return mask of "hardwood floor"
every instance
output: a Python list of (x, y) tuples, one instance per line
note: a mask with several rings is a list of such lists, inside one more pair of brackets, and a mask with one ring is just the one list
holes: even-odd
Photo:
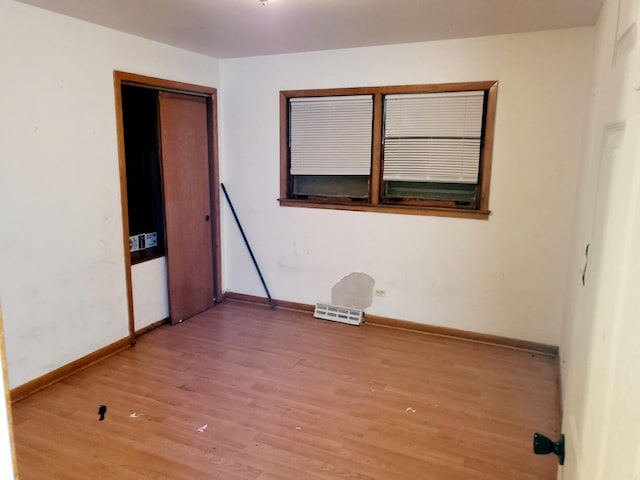
[[(356, 327), (313, 319), (311, 315), (236, 303), (226, 303), (178, 325), (161, 327), (140, 338), (136, 346), (120, 353), (14, 405), (13, 418), (20, 480), (160, 479), (285, 480), (357, 479), (485, 480), (555, 480), (557, 457), (532, 454), (532, 435), (536, 431), (558, 438), (559, 410), (555, 357), (427, 334), (367, 325)], [(105, 421), (98, 421), (98, 406), (107, 405)]]

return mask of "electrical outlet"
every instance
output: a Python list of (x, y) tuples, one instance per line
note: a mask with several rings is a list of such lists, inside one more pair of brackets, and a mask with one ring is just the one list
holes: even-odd
[(386, 295), (386, 291), (382, 289), (378, 289), (374, 291), (374, 295), (380, 297), (385, 297)]
[(145, 242), (146, 248), (149, 248), (157, 246), (157, 233), (155, 232), (151, 232), (153, 233), (148, 233), (144, 234), (145, 238)]

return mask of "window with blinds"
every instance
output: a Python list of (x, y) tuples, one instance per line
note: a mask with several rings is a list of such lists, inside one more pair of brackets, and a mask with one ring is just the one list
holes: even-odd
[(483, 115), (484, 91), (458, 92), (425, 94), (385, 95), (384, 180), (414, 181), (449, 183), (477, 183), (478, 175)]
[(446, 215), (488, 218), (488, 199), (497, 94), (497, 81), (449, 84), (354, 88), (281, 92), (281, 205), (348, 209), (351, 203), (358, 202), (357, 209), (402, 213)]
[(291, 175), (369, 175), (371, 168), (371, 153), (373, 102), (371, 94), (359, 96), (295, 98), (290, 100), (290, 125)]
[(470, 205), (475, 199), (479, 173), (483, 124), (485, 91), (464, 91), (455, 92), (386, 95), (384, 103), (384, 148), (383, 179), (385, 183), (385, 195), (390, 198), (405, 198), (447, 200)]
[(290, 172), (293, 183), (293, 191), (297, 195), (362, 199), (368, 196), (371, 167), (373, 105), (373, 95), (359, 95), (355, 96), (333, 96), (292, 98), (289, 103), (289, 126)]

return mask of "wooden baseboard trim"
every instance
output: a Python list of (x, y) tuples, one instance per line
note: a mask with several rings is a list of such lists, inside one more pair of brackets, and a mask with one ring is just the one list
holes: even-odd
[[(224, 292), (224, 300), (228, 300), (237, 302), (248, 303), (270, 307), (268, 298), (250, 295), (232, 292)], [(316, 308), (312, 305), (273, 299), (273, 302), (276, 308), (305, 312), (313, 312)]]
[(558, 352), (557, 346), (500, 336), (480, 333), (470, 331), (430, 325), (378, 316), (366, 314), (365, 317), (365, 322), (371, 325), (385, 327), (409, 330), (418, 331), (434, 335), (457, 338), (480, 343), (491, 344), (516, 349), (529, 351), (552, 356), (557, 356)]
[(166, 324), (170, 323), (170, 319), (168, 316), (167, 318), (160, 320), (140, 329), (136, 330), (135, 333), (135, 337), (138, 337), (143, 335), (165, 324)]
[(53, 371), (15, 388), (10, 391), (11, 402), (15, 403), (36, 393), (70, 376), (75, 373), (99, 362), (132, 346), (131, 338), (127, 337), (120, 340), (61, 367)]
[[(510, 348), (524, 350), (556, 357), (559, 350), (557, 346), (493, 335), (474, 332), (470, 331), (437, 326), (367, 314), (365, 314), (365, 323), (375, 326), (402, 329), (421, 332), (428, 334), (456, 338), (481, 343), (491, 344)], [(224, 296), (225, 300), (255, 304), (270, 307), (267, 298), (255, 296), (232, 292), (225, 292)], [(311, 305), (280, 300), (274, 300), (275, 307), (290, 310), (305, 312), (313, 312), (315, 307)]]

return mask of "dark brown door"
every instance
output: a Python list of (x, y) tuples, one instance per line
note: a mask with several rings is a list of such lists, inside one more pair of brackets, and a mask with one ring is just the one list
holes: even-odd
[(169, 301), (171, 322), (176, 323), (211, 307), (214, 303), (210, 185), (207, 116), (206, 98), (190, 95), (160, 92), (159, 101), (161, 140), (166, 227)]

